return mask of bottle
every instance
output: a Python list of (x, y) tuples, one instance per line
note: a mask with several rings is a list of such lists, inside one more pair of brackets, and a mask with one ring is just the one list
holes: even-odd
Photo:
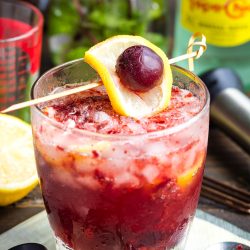
[[(177, 6), (177, 13), (175, 21), (175, 29), (174, 40), (175, 42), (173, 54), (175, 56), (186, 53), (188, 41), (192, 34), (198, 31), (203, 33), (206, 37), (208, 47), (206, 52), (197, 61), (195, 65), (195, 73), (199, 75), (209, 70), (219, 67), (227, 67), (236, 71), (239, 75), (243, 84), (245, 92), (250, 92), (250, 0), (179, 0)], [(179, 66), (187, 67), (187, 62), (181, 62)]]

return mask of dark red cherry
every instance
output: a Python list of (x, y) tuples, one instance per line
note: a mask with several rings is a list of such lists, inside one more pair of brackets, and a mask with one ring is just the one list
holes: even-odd
[(162, 59), (151, 49), (145, 46), (139, 45), (135, 45), (137, 46), (132, 46), (126, 49), (118, 58), (116, 64), (116, 72), (119, 77), (122, 84), (126, 87), (133, 91), (138, 92), (145, 92), (151, 89), (156, 86), (161, 84), (163, 73), (163, 69), (164, 67)]

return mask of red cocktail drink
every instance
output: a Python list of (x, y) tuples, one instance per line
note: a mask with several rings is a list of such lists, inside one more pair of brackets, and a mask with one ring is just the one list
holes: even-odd
[[(187, 232), (194, 215), (200, 191), (207, 144), (209, 99), (207, 91), (202, 82), (188, 71), (176, 67), (172, 67), (175, 82), (169, 107), (156, 115), (138, 120), (129, 117), (121, 116), (114, 112), (105, 91), (102, 87), (79, 94), (48, 103), (39, 108), (34, 107), (32, 111), (32, 120), (37, 163), (45, 205), (50, 223), (57, 240), (58, 249), (93, 250), (123, 250), (127, 249), (150, 250), (183, 249)], [(95, 72), (82, 61), (76, 61), (53, 69), (40, 78), (33, 88), (33, 97), (38, 97), (53, 91), (59, 91), (65, 83), (73, 83), (85, 81), (95, 78)]]

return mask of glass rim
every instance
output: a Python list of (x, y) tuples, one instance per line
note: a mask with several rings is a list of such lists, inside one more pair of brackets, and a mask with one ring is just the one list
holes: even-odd
[[(148, 132), (140, 134), (132, 134), (128, 135), (120, 134), (106, 134), (75, 128), (65, 128), (62, 123), (56, 121), (45, 115), (37, 105), (30, 107), (36, 112), (37, 112), (46, 120), (52, 125), (56, 127), (65, 131), (68, 130), (72, 131), (73, 134), (77, 134), (91, 137), (100, 138), (112, 141), (113, 140), (124, 140), (133, 139), (152, 138), (156, 138), (177, 133), (184, 129), (189, 127), (201, 118), (206, 112), (209, 108), (210, 100), (210, 95), (208, 90), (204, 82), (200, 78), (190, 71), (186, 69), (176, 65), (171, 65), (171, 67), (176, 68), (179, 72), (184, 73), (189, 76), (187, 77), (193, 78), (195, 83), (199, 82), (203, 88), (205, 95), (205, 100), (203, 105), (199, 112), (192, 117), (186, 121), (182, 123), (172, 127), (163, 129), (156, 131)], [(36, 80), (32, 86), (31, 91), (31, 99), (34, 99), (34, 91), (35, 87), (46, 75), (51, 73), (59, 69), (69, 66), (84, 60), (81, 58), (64, 63), (53, 68), (47, 71), (40, 77)]]
[[(38, 21), (36, 25), (32, 27), (32, 29), (20, 35), (10, 38), (4, 39), (0, 39), (0, 43), (15, 42), (26, 38), (31, 36), (32, 35), (41, 28), (42, 28), (44, 21), (43, 15), (37, 7), (29, 3), (21, 1), (15, 1), (11, 2), (5, 0), (1, 1), (0, 0), (0, 5), (1, 3), (17, 5), (21, 5), (25, 6), (30, 9), (37, 15), (38, 19)], [(0, 17), (1, 19), (1, 15)], [(15, 18), (14, 20), (16, 20)]]

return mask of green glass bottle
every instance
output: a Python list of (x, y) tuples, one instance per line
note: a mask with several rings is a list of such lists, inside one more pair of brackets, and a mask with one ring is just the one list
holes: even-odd
[[(188, 41), (192, 33), (199, 31), (203, 33), (207, 38), (208, 48), (201, 58), (196, 61), (195, 66), (195, 73), (200, 74), (208, 70), (220, 67), (227, 67), (236, 71), (239, 75), (243, 83), (245, 92), (250, 92), (250, 0), (238, 1), (240, 0), (179, 0), (177, 6), (177, 13), (175, 23), (175, 45), (173, 54), (175, 56), (186, 53)], [(187, 67), (187, 62), (180, 62), (181, 66)]]

